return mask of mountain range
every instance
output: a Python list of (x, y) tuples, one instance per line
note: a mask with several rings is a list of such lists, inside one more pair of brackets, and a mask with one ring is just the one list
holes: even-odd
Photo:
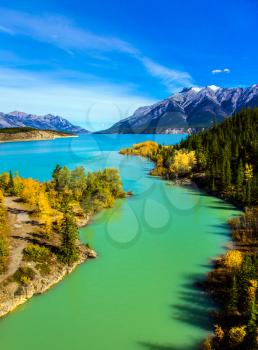
[(79, 134), (80, 133), (89, 133), (89, 131), (78, 126), (74, 125), (64, 118), (50, 114), (43, 116), (39, 116), (37, 115), (24, 113), (24, 112), (15, 111), (6, 114), (0, 112), (0, 128), (26, 127), (28, 127), (45, 130), (52, 130)]
[(202, 88), (194, 87), (184, 89), (180, 92), (173, 95), (168, 98), (153, 105), (139, 108), (135, 111), (133, 115), (118, 122), (108, 129), (98, 132), (101, 133), (175, 133), (177, 132), (197, 130), (210, 127), (214, 122), (218, 123), (222, 122), (225, 118), (244, 108), (254, 107), (258, 107), (258, 83), (249, 87), (245, 88), (240, 87), (236, 88), (221, 88), (213, 85)]

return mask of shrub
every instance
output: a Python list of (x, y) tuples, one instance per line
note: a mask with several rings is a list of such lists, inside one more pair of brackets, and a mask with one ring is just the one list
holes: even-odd
[(222, 328), (220, 327), (222, 326), (216, 325), (214, 327), (214, 333), (216, 338), (220, 343), (223, 340), (225, 332), (224, 334), (224, 332)]
[(21, 267), (14, 273), (13, 277), (16, 282), (26, 285), (28, 285), (31, 280), (35, 277), (35, 273), (33, 269), (29, 267)]
[(49, 274), (50, 272), (51, 271), (48, 263), (39, 263), (36, 265), (36, 269), (39, 271), (40, 275), (45, 276)]
[(8, 249), (8, 243), (6, 238), (1, 236), (0, 237), (0, 273), (4, 272), (5, 271), (8, 259), (9, 252)]
[(41, 246), (37, 244), (29, 244), (24, 250), (24, 256), (25, 260), (27, 260), (37, 262), (44, 262), (49, 258), (50, 254), (50, 250), (47, 248), (43, 246)]
[(37, 244), (29, 244), (23, 251), (25, 260), (28, 260), (38, 262), (42, 262), (46, 261), (49, 257), (50, 255), (50, 251), (48, 248), (41, 246)]
[(241, 326), (239, 327), (233, 327), (229, 330), (228, 337), (229, 335), (229, 340), (230, 344), (235, 345), (241, 344), (243, 342), (246, 335), (246, 333), (245, 326)]

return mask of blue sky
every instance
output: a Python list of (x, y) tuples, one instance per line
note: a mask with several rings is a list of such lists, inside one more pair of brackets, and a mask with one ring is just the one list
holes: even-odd
[(150, 104), (167, 97), (187, 86), (198, 86), (215, 85), (227, 87), (251, 85), (258, 82), (258, 0), (252, 0), (187, 0), (183, 1), (165, 0), (95, 1), (62, 0), (26, 1), (9, 1), (1, 0), (0, 13), (0, 111), (7, 112), (19, 110), (37, 114), (53, 113), (66, 117), (73, 122), (95, 130), (106, 127), (122, 118), (129, 116), (139, 106)]

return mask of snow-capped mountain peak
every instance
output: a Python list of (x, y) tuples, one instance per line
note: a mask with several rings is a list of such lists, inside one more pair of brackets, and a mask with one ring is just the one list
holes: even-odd
[(219, 90), (220, 88), (221, 90), (221, 88), (215, 85), (209, 85), (208, 88), (215, 92)]
[(203, 89), (200, 87), (192, 87), (191, 90), (197, 93), (201, 91)]
[(166, 99), (148, 107), (140, 108), (131, 116), (115, 124), (109, 129), (101, 132), (114, 133), (165, 133), (175, 129), (186, 130), (190, 128), (195, 129), (210, 127), (214, 121), (221, 122), (228, 116), (244, 108), (253, 107), (258, 107), (258, 85), (256, 84), (246, 88), (239, 87), (237, 88), (222, 88), (215, 85), (210, 85), (202, 88), (198, 87), (185, 88), (180, 92), (173, 95)]

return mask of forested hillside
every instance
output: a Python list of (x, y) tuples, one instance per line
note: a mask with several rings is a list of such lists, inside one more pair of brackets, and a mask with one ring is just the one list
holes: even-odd
[(208, 187), (214, 192), (216, 191), (243, 205), (257, 204), (258, 194), (258, 109), (249, 109), (241, 112), (232, 117), (227, 119), (220, 126), (215, 126), (209, 130), (189, 137), (178, 146), (179, 149), (195, 150), (196, 160), (194, 171), (201, 172), (205, 172)]
[(128, 154), (146, 156), (155, 162), (155, 167), (150, 174), (157, 175), (172, 179), (191, 178), (201, 186), (211, 192), (242, 206), (251, 205), (256, 205), (258, 196), (258, 109), (249, 109), (238, 113), (234, 116), (227, 119), (221, 124), (213, 127), (209, 130), (189, 136), (179, 144), (175, 146), (163, 146), (151, 141), (133, 145), (133, 147), (121, 150), (120, 154)]
[(136, 144), (131, 148), (124, 149), (119, 153), (147, 157), (155, 162), (155, 168), (151, 171), (151, 175), (156, 175), (175, 180), (191, 179), (210, 192), (241, 206), (245, 211), (243, 215), (229, 220), (234, 247), (217, 260), (213, 270), (209, 275), (205, 285), (208, 292), (214, 297), (220, 308), (214, 320), (214, 335), (206, 339), (203, 345), (203, 350), (226, 350), (230, 349), (247, 350), (258, 349), (258, 257), (257, 253), (258, 235), (258, 211), (257, 207), (258, 193), (258, 109), (249, 109), (241, 112), (226, 120), (220, 125), (214, 126), (209, 130), (190, 136), (179, 144), (175, 146), (163, 146), (153, 142), (147, 142)]

